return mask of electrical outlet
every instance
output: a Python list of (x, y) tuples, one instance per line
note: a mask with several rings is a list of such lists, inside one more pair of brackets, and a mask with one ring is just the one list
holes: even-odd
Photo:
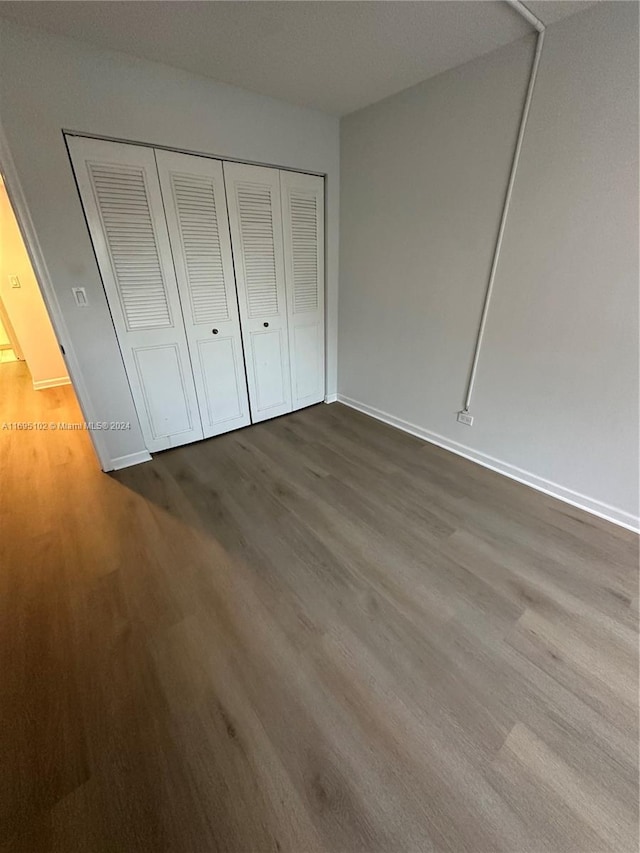
[(11, 288), (18, 289), (16, 288), (21, 288), (21, 284), (19, 279), (17, 275), (10, 275), (9, 278)]
[(472, 426), (474, 418), (469, 413), (464, 411), (460, 411), (457, 415), (457, 420), (458, 422), (468, 426)]

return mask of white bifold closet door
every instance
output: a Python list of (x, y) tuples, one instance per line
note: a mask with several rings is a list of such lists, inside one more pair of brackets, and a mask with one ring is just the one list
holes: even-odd
[(153, 452), (218, 434), (322, 401), (324, 396), (324, 187), (322, 177), (221, 161), (210, 158), (81, 137), (68, 137), (69, 150), (116, 332), (147, 448)]
[(156, 150), (156, 158), (192, 364), (203, 429), (205, 438), (250, 424), (249, 406), (225, 195), (222, 163), (214, 159)]
[(324, 400), (324, 183), (321, 177), (273, 169), (225, 162), (224, 167), (237, 284), (244, 341), (251, 408), (254, 422), (279, 415)]
[(246, 369), (253, 423), (292, 411), (287, 308), (285, 284), (279, 172), (274, 169), (224, 162), (224, 171), (237, 287), (245, 351)]
[(280, 170), (282, 214), (291, 373), (292, 407), (295, 410), (324, 400), (325, 374), (324, 317), (324, 182), (322, 177)]
[(78, 137), (68, 137), (68, 144), (88, 224), (146, 445), (150, 451), (158, 451), (203, 438), (199, 409), (153, 149)]

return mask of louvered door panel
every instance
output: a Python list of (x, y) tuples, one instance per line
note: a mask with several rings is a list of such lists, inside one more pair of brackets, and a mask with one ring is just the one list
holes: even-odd
[(318, 308), (318, 221), (317, 201), (314, 195), (304, 193), (298, 190), (293, 190), (288, 193), (290, 219), (291, 255), (293, 294), (293, 313), (313, 311)]
[[(208, 324), (216, 320), (222, 321), (230, 318), (225, 282), (225, 272), (223, 264), (214, 185), (212, 178), (175, 172), (171, 172), (171, 186), (173, 194), (173, 202), (180, 236), (193, 320), (195, 324)], [(159, 164), (166, 162), (166, 156), (159, 152)]]
[(282, 171), (280, 175), (285, 269), (290, 350), (292, 393), (292, 408), (297, 409), (322, 401), (324, 397), (324, 372), (325, 358), (324, 335), (324, 181), (321, 177)]
[(205, 438), (250, 424), (249, 406), (226, 205), (222, 164), (214, 159), (157, 150), (155, 153), (184, 317), (200, 411)]
[(254, 422), (283, 414), (291, 410), (291, 378), (289, 360), (289, 338), (284, 271), (279, 174), (277, 170), (224, 162), (224, 170), (232, 243), (243, 335), (252, 418)]
[(79, 190), (133, 397), (147, 448), (151, 451), (158, 451), (203, 437), (191, 367), (153, 151), (147, 148), (78, 137), (68, 137), (68, 144)]
[(273, 221), (273, 201), (270, 186), (249, 182), (237, 182), (236, 187), (238, 214), (245, 270), (245, 281), (248, 317), (252, 318), (271, 317), (278, 314), (278, 296)]
[(89, 163), (88, 166), (104, 231), (127, 329), (131, 331), (172, 326), (172, 321), (150, 209), (144, 170), (106, 163)]

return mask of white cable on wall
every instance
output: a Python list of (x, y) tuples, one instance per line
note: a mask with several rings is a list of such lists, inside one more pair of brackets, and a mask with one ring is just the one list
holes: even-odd
[(505, 0), (534, 27), (538, 33), (535, 51), (515, 148), (496, 242), (475, 345), (462, 413), (468, 413), (477, 373), (480, 352), (483, 340), (503, 239), (522, 147), (544, 41), (545, 26), (520, 0)]

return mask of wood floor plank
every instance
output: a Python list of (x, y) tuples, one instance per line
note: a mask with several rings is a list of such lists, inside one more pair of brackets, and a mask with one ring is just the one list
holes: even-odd
[[(86, 431), (0, 431), (0, 516), (0, 852), (145, 851), (180, 853), (420, 853), (431, 851), (566, 853), (638, 850), (638, 537), (345, 407), (320, 405), (220, 437), (158, 454), (148, 463), (105, 476), (99, 469)], [(33, 391), (24, 363), (0, 365), (0, 421), (83, 421), (70, 387)]]

